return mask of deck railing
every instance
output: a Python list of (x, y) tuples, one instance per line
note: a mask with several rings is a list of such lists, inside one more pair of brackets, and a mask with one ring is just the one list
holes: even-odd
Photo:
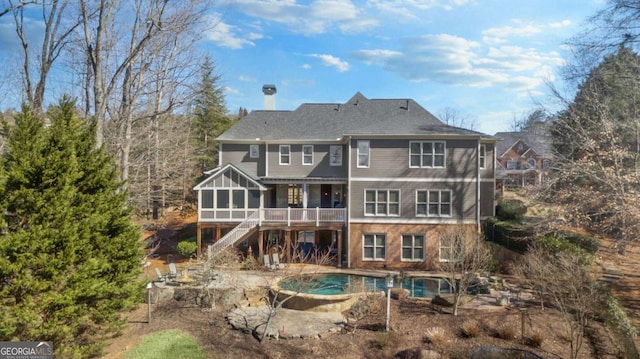
[(346, 211), (343, 207), (338, 209), (332, 208), (266, 208), (259, 211), (263, 214), (260, 218), (261, 222), (280, 223), (285, 223), (290, 226), (293, 223), (316, 223), (316, 225), (329, 222), (338, 223), (345, 223)]
[(289, 225), (293, 223), (316, 223), (317, 226), (321, 223), (344, 223), (346, 219), (346, 208), (264, 208), (260, 209), (200, 209), (199, 221), (204, 222), (221, 222), (236, 221), (241, 222), (250, 217), (258, 211), (260, 222), (281, 223)]

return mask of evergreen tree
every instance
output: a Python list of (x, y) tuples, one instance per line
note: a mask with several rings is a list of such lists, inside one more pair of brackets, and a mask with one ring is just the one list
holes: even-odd
[(140, 273), (141, 250), (138, 230), (132, 221), (126, 205), (127, 193), (121, 189), (114, 162), (102, 149), (96, 150), (94, 123), (87, 124), (75, 115), (73, 102), (65, 97), (50, 114), (51, 124), (47, 129), (28, 107), (15, 117), (15, 125), (5, 127), (7, 150), (2, 159), (2, 169), (5, 174), (0, 194), (3, 212), (4, 235), (0, 239), (0, 340), (45, 340), (54, 342), (56, 357), (87, 357), (99, 354), (104, 336), (119, 329), (122, 323), (117, 312), (134, 307), (143, 292), (142, 284), (136, 280)]
[(195, 92), (194, 111), (195, 139), (200, 170), (205, 170), (214, 167), (217, 163), (218, 148), (215, 138), (221, 134), (233, 124), (233, 119), (225, 113), (227, 112), (225, 105), (223, 89), (219, 86), (220, 76), (215, 74), (215, 66), (209, 57), (206, 57), (200, 69), (201, 79)]
[(580, 88), (573, 102), (550, 123), (550, 133), (555, 154), (555, 180), (547, 198), (556, 202), (569, 205), (565, 216), (573, 223), (586, 226), (601, 233), (617, 239), (623, 247), (626, 242), (637, 240), (640, 235), (640, 179), (639, 175), (640, 153), (638, 142), (640, 135), (640, 99), (637, 94), (640, 89), (640, 57), (627, 48), (621, 47), (617, 53), (609, 56), (591, 72)]

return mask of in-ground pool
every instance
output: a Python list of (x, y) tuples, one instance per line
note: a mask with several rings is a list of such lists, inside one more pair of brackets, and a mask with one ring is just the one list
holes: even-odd
[[(285, 290), (307, 294), (321, 296), (338, 296), (351, 294), (359, 292), (382, 291), (387, 291), (386, 280), (384, 277), (375, 277), (356, 274), (338, 273), (331, 273), (329, 274), (318, 274), (305, 278), (285, 278), (278, 284), (280, 288)], [(451, 288), (448, 282), (436, 277), (409, 277), (399, 281), (394, 281), (394, 288), (400, 288), (408, 290), (409, 296), (413, 297), (430, 299), (439, 294), (451, 293)]]

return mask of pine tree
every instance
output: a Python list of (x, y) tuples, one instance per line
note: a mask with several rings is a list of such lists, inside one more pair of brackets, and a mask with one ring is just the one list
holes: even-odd
[(221, 134), (233, 124), (233, 119), (226, 112), (223, 89), (219, 86), (220, 76), (215, 74), (215, 67), (210, 58), (206, 57), (201, 67), (201, 79), (198, 85), (195, 93), (194, 110), (195, 139), (199, 162), (201, 171), (212, 168), (217, 162), (217, 158), (218, 150), (215, 138)]
[(2, 168), (5, 174), (0, 196), (2, 203), (5, 234), (0, 240), (0, 340), (46, 340), (54, 342), (56, 357), (84, 357), (98, 355), (104, 335), (119, 329), (122, 324), (117, 312), (133, 307), (143, 292), (139, 281), (141, 251), (138, 231), (126, 206), (127, 193), (121, 189), (114, 162), (102, 149), (97, 150), (95, 142), (95, 124), (84, 122), (75, 115), (73, 102), (65, 97), (50, 115), (52, 125), (48, 128), (26, 107), (17, 115), (15, 125), (6, 127), (7, 151), (3, 157)]

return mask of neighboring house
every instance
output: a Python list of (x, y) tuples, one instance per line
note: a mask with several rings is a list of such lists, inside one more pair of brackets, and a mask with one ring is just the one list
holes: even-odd
[(542, 183), (546, 178), (551, 165), (552, 157), (549, 145), (544, 132), (536, 131), (525, 131), (521, 132), (500, 132), (493, 135), (501, 141), (497, 143), (496, 158), (496, 178), (498, 178), (498, 186), (515, 187), (523, 187), (529, 185), (536, 185)]
[[(219, 137), (219, 167), (208, 172), (208, 177), (194, 188), (198, 193), (198, 246), (214, 243), (208, 249), (211, 254), (233, 244), (261, 255), (277, 250), (286, 261), (297, 247), (312, 247), (337, 253), (337, 266), (356, 268), (399, 268), (430, 269), (439, 261), (448, 259), (447, 243), (440, 243), (438, 231), (449, 226), (468, 225), (479, 227), (484, 219), (494, 215), (494, 190), (495, 138), (478, 132), (445, 125), (412, 99), (369, 99), (357, 92), (347, 103), (303, 104), (293, 111), (253, 111)], [(268, 98), (275, 93), (275, 87), (262, 90)], [(265, 104), (274, 103), (269, 99), (265, 99)]]

